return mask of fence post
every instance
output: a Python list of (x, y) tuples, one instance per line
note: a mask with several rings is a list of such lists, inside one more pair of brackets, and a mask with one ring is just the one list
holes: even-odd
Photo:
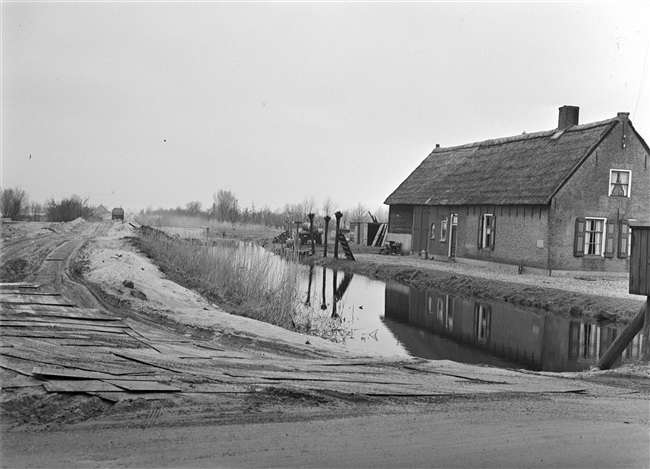
[(310, 232), (311, 248), (311, 254), (314, 255), (315, 253), (315, 243), (313, 229), (313, 224), (314, 216), (316, 216), (312, 213), (309, 213), (308, 216), (310, 224), (309, 227)]
[(328, 246), (327, 244), (328, 226), (331, 219), (332, 218), (328, 215), (327, 214), (324, 218), (325, 223), (324, 242), (324, 257), (327, 257)]
[(336, 222), (335, 243), (334, 250), (334, 258), (338, 258), (339, 237), (340, 223), (340, 219), (342, 218), (343, 214), (339, 211), (338, 210), (335, 214)]

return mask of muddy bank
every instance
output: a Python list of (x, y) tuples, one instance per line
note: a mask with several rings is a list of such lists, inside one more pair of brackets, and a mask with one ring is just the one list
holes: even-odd
[[(491, 301), (500, 301), (523, 307), (541, 310), (556, 314), (593, 319), (612, 316), (618, 324), (627, 324), (643, 304), (645, 298), (640, 297), (623, 298), (578, 292), (560, 288), (553, 288), (553, 280), (543, 278), (531, 279), (529, 283), (515, 283), (496, 278), (484, 278), (491, 275), (473, 276), (451, 270), (437, 270), (435, 265), (413, 265), (418, 260), (407, 257), (400, 258), (362, 254), (357, 256), (357, 260), (326, 258), (316, 256), (309, 258), (307, 262), (336, 269), (355, 273), (382, 280), (395, 280), (420, 289), (434, 288), (447, 293)], [(603, 292), (597, 286), (604, 281), (586, 280), (587, 288), (594, 292)], [(543, 283), (550, 285), (538, 286), (530, 283)]]

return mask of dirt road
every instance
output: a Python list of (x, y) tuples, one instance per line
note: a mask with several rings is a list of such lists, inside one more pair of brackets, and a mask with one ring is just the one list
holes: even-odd
[[(124, 237), (134, 235), (127, 223), (77, 224), (60, 237), (55, 232), (26, 241), (28, 235), (22, 232), (3, 247), (3, 260), (29, 258), (33, 267), (20, 284), (3, 284), (0, 359), (2, 378), (2, 467), (421, 467), (426, 466), (647, 467), (650, 462), (648, 451), (649, 391), (648, 379), (626, 380), (614, 375), (553, 375), (421, 360), (359, 355), (357, 350), (228, 314), (193, 293), (171, 283), (146, 259), (136, 253)], [(33, 259), (43, 259), (38, 269)]]

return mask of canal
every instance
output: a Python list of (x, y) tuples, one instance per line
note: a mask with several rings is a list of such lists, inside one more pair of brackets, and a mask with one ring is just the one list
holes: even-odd
[[(315, 326), (325, 328), (330, 337), (338, 341), (353, 341), (370, 351), (406, 357), (418, 357), (435, 360), (451, 360), (464, 363), (541, 371), (583, 371), (596, 364), (599, 358), (623, 329), (619, 326), (576, 319), (515, 307), (507, 303), (483, 302), (457, 295), (451, 295), (431, 289), (421, 290), (392, 281), (385, 282), (346, 272), (339, 272), (319, 266), (305, 267), (303, 304), (312, 311)], [(639, 359), (644, 338), (640, 333), (623, 354), (621, 363), (633, 362)]]

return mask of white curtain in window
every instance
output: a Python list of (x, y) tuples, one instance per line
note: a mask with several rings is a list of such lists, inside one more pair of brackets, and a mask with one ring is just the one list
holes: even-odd
[(585, 254), (601, 255), (601, 251), (603, 231), (603, 220), (591, 219), (586, 219), (585, 246)]

